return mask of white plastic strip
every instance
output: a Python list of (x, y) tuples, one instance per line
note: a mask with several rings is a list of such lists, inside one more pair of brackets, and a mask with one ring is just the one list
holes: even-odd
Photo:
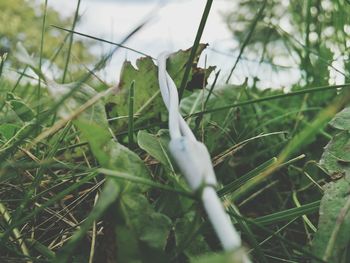
[(163, 52), (158, 58), (158, 75), (160, 88), (163, 100), (169, 112), (169, 131), (172, 138), (177, 138), (183, 136), (187, 137), (192, 140), (196, 140), (196, 139), (192, 132), (183, 118), (179, 112), (179, 105), (177, 89), (175, 83), (169, 75), (166, 70), (166, 61), (170, 53), (168, 52)]
[[(163, 100), (169, 112), (169, 129), (171, 140), (169, 146), (170, 151), (182, 172), (186, 178), (193, 191), (197, 191), (202, 185), (206, 185), (202, 190), (202, 200), (205, 209), (216, 233), (225, 251), (230, 251), (240, 248), (242, 244), (240, 236), (232, 224), (229, 217), (226, 213), (222, 204), (213, 186), (216, 186), (216, 180), (209, 154), (204, 144), (198, 141), (179, 112), (179, 100), (176, 85), (169, 75), (166, 70), (166, 61), (169, 55), (167, 51), (158, 56), (158, 75), (160, 88)], [(242, 262), (250, 262), (245, 254)]]
[(233, 226), (228, 215), (226, 213), (220, 200), (217, 195), (216, 191), (211, 187), (204, 187), (202, 194), (202, 199), (204, 207), (213, 226), (222, 244), (223, 248), (227, 251), (236, 249), (241, 247), (241, 239), (239, 235)]

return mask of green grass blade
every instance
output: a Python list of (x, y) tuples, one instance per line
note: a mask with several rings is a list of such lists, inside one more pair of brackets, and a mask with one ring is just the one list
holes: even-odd
[(264, 225), (274, 224), (280, 222), (291, 220), (297, 217), (308, 214), (315, 213), (318, 211), (320, 205), (320, 201), (316, 201), (302, 206), (284, 210), (279, 212), (260, 217), (254, 219), (255, 222), (259, 224)]
[[(62, 79), (62, 83), (65, 83), (66, 77), (67, 72), (70, 59), (72, 46), (73, 44), (73, 34), (70, 35), (70, 36), (68, 48), (68, 53), (67, 53), (65, 65), (63, 74)], [(74, 18), (72, 26), (72, 31), (74, 31), (77, 21), (78, 21), (79, 13), (80, 6), (81, 0), (78, 0), (77, 5), (75, 12)]]
[(190, 115), (186, 116), (186, 118), (203, 114), (207, 114), (209, 113), (216, 112), (228, 109), (251, 104), (256, 103), (278, 99), (287, 98), (287, 97), (298, 96), (309, 93), (326, 91), (329, 90), (343, 88), (350, 88), (350, 83), (345, 83), (347, 84), (337, 85), (326, 86), (311, 88), (303, 89), (296, 91), (288, 93), (269, 96), (257, 99), (254, 99), (241, 102), (227, 105), (220, 107), (215, 108), (194, 113)]
[(265, 162), (246, 174), (242, 176), (230, 183), (226, 185), (219, 190), (218, 191), (218, 195), (221, 197), (231, 192), (233, 192), (240, 188), (242, 185), (262, 172), (272, 165), (277, 161), (276, 157), (273, 158)]
[(128, 139), (129, 149), (134, 143), (134, 91), (135, 81), (132, 81), (129, 91), (129, 101), (128, 99), (129, 104), (128, 121)]
[(179, 89), (179, 100), (180, 102), (186, 87), (189, 76), (195, 56), (197, 52), (197, 49), (199, 45), (201, 37), (203, 33), (212, 4), (213, 0), (207, 0), (206, 4), (200, 23), (195, 39), (193, 46), (192, 45), (190, 56), (185, 68), (185, 70)]

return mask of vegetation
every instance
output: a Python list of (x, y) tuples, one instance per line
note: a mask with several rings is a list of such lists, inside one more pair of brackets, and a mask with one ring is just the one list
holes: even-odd
[[(168, 153), (167, 113), (159, 94), (156, 62), (150, 57), (143, 57), (136, 61), (137, 69), (129, 62), (124, 63), (118, 87), (110, 87), (94, 74), (145, 25), (140, 25), (109, 53), (92, 65), (87, 44), (70, 39), (72, 35), (58, 29), (52, 29), (49, 24), (72, 28), (55, 13), (43, 6), (44, 13), (37, 14), (28, 1), (0, 2), (8, 17), (18, 10), (35, 19), (26, 18), (14, 29), (7, 32), (0, 26), (2, 48), (0, 74), (0, 262), (236, 262), (240, 251), (224, 254), (203, 210), (197, 193), (192, 193)], [(206, 45), (198, 43), (212, 1), (208, 1), (193, 48), (173, 53), (167, 69), (178, 87), (183, 87), (181, 110), (197, 137), (206, 144), (211, 155), (220, 186), (217, 190), (233, 222), (242, 235), (246, 249), (254, 262), (350, 262), (349, 166), (350, 94), (349, 84), (334, 85), (331, 78), (333, 61), (339, 52), (344, 61), (341, 71), (347, 81), (347, 38), (349, 23), (345, 1), (308, 0), (302, 9), (296, 0), (288, 7), (276, 1), (242, 1), (238, 13), (229, 15), (228, 20), (241, 46), (236, 65), (244, 54), (254, 54), (271, 63), (280, 56), (290, 58), (297, 55), (301, 78), (286, 92), (284, 88), (259, 89), (257, 80), (247, 81), (238, 86), (218, 83), (219, 72), (215, 67), (199, 68), (197, 62)], [(283, 34), (273, 26), (279, 10), (284, 10), (293, 23), (293, 34)], [(40, 35), (36, 46), (26, 38), (22, 39), (20, 32), (30, 35)], [(55, 69), (42, 67), (43, 60), (55, 65)], [(52, 50), (62, 58), (61, 62), (52, 58)], [(232, 27), (232, 21), (242, 22), (243, 26)], [(333, 27), (334, 36), (323, 33)], [(79, 60), (90, 68), (76, 66)], [(79, 16), (69, 20), (75, 25)], [(323, 13), (329, 7), (332, 15)], [(208, 81), (210, 75), (215, 76), (214, 80)], [(14, 67), (17, 74), (13, 80)]]

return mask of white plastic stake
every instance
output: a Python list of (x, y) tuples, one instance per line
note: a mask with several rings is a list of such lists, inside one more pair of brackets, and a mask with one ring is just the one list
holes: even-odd
[[(186, 179), (189, 185), (193, 191), (197, 191), (202, 187), (202, 194), (201, 198), (205, 209), (224, 250), (231, 251), (240, 248), (242, 244), (240, 236), (232, 224), (215, 190), (217, 183), (216, 178), (209, 153), (205, 145), (197, 140), (189, 127), (179, 112), (179, 102), (177, 90), (175, 83), (166, 71), (166, 61), (169, 55), (167, 51), (158, 56), (158, 72), (159, 84), (163, 100), (169, 112), (169, 129), (171, 140), (169, 144), (169, 148), (172, 155)], [(242, 262), (251, 262), (245, 254)]]

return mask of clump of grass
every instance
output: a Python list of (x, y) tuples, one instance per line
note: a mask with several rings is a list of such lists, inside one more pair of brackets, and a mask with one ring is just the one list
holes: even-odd
[[(17, 81), (8, 79), (5, 56), (1, 56), (0, 71), (1, 96), (0, 129), (0, 262), (190, 262), (219, 262), (234, 258), (240, 251), (230, 254), (220, 253), (221, 249), (197, 196), (189, 191), (184, 180), (168, 154), (169, 135), (166, 126), (166, 114), (160, 103), (156, 77), (157, 68), (151, 57), (138, 60), (138, 70), (125, 62), (118, 91), (97, 79), (95, 73), (106, 66), (106, 62), (122, 47), (146, 56), (142, 51), (127, 47), (127, 41), (146, 25), (147, 21), (139, 25), (119, 43), (114, 43), (85, 34), (81, 35), (114, 45), (114, 49), (94, 64), (92, 68), (66, 85), (70, 62), (73, 54), (75, 26), (78, 21), (80, 0), (70, 30), (54, 25), (57, 29), (69, 31), (69, 40), (57, 48), (57, 55), (67, 50), (63, 72), (55, 81), (42, 71), (43, 53), (45, 43), (47, 0), (44, 7), (40, 50), (31, 56), (24, 52), (16, 57), (21, 65)], [(326, 126), (336, 113), (350, 102), (349, 84), (308, 86), (296, 85), (287, 93), (280, 89), (261, 90), (245, 83), (240, 86), (220, 84), (217, 71), (215, 80), (208, 87), (201, 85), (186, 89), (199, 67), (192, 62), (199, 57), (204, 45), (199, 44), (213, 1), (207, 2), (192, 49), (174, 53), (169, 63), (170, 73), (180, 87), (182, 112), (197, 135), (208, 146), (220, 184), (218, 191), (232, 220), (241, 232), (247, 251), (254, 262), (325, 262), (309, 249), (318, 221), (318, 211), (323, 192), (319, 188), (331, 179), (317, 164), (324, 147), (335, 131)], [(255, 31), (268, 7), (265, 0), (251, 24), (251, 31), (242, 43), (240, 54), (234, 65), (234, 69), (254, 36)], [(35, 72), (35, 81), (23, 82), (29, 77), (26, 73), (29, 68)], [(204, 83), (213, 68), (204, 70)]]

